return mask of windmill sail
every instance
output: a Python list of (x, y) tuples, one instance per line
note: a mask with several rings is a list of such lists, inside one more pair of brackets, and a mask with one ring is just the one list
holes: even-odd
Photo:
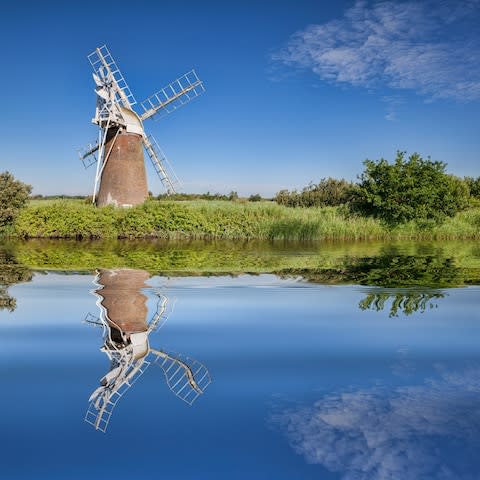
[(79, 156), (85, 168), (86, 169), (95, 164), (98, 160), (97, 154), (99, 147), (98, 141), (88, 144), (87, 146), (80, 149), (78, 151)]
[(172, 112), (190, 101), (204, 92), (205, 90), (203, 83), (196, 74), (195, 70), (191, 70), (145, 100), (140, 103), (145, 112), (140, 116), (142, 121), (156, 115), (160, 118)]
[(169, 388), (178, 398), (191, 405), (202, 394), (211, 382), (211, 379), (207, 368), (202, 364), (196, 360), (186, 356), (151, 349), (151, 352), (157, 357), (155, 361), (163, 370)]
[(95, 74), (94, 78), (98, 88), (104, 83), (111, 84), (115, 92), (115, 101), (122, 104), (125, 108), (130, 108), (137, 103), (124, 77), (108, 49), (105, 44), (91, 53), (88, 58)]
[(111, 370), (101, 379), (101, 386), (96, 389), (89, 398), (90, 403), (85, 416), (85, 421), (95, 427), (95, 429), (105, 433), (114, 409), (117, 403), (127, 391), (145, 371), (151, 363), (143, 359), (132, 361), (133, 354), (131, 349), (124, 351), (119, 351), (111, 354), (112, 362)]
[(168, 193), (176, 193), (178, 188), (179, 182), (178, 178), (163, 152), (153, 136), (143, 136), (143, 141), (145, 149), (157, 174)]

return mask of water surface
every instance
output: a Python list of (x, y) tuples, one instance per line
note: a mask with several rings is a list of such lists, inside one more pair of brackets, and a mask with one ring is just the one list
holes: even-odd
[[(4, 249), (0, 296), (0, 375), (4, 386), (0, 397), (2, 442), (0, 458), (5, 479), (159, 478), (412, 479), (478, 479), (480, 436), (480, 287), (476, 286), (475, 256), (471, 253), (469, 262), (434, 248), (415, 255), (407, 249), (395, 252), (379, 248), (376, 255), (339, 255), (342, 264), (317, 263), (317, 268), (297, 268), (275, 274), (202, 276), (157, 276), (147, 269), (98, 266), (98, 271), (56, 272), (28, 267), (17, 249)], [(102, 400), (115, 404), (102, 410)]]

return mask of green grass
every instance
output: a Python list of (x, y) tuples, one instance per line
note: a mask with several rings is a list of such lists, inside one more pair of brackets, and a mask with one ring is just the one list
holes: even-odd
[(60, 203), (65, 203), (73, 205), (83, 205), (88, 203), (85, 199), (31, 199), (27, 202), (29, 207), (44, 207), (54, 205)]
[(463, 212), (439, 226), (423, 227), (410, 223), (394, 228), (390, 228), (376, 219), (352, 215), (340, 207), (306, 208), (288, 208), (269, 201), (256, 202), (206, 201), (202, 200), (186, 201), (149, 201), (143, 205), (129, 209), (118, 209), (111, 207), (98, 208), (79, 200), (34, 200), (24, 209), (17, 220), (12, 236), (20, 238), (66, 238), (89, 239), (103, 238), (107, 239), (126, 238), (130, 239), (149, 238), (174, 239), (227, 239), (302, 240), (337, 240), (456, 239), (480, 239), (480, 208), (473, 208)]

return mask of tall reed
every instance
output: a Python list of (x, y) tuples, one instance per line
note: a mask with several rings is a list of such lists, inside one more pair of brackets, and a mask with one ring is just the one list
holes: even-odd
[(270, 202), (242, 202), (220, 201), (151, 201), (132, 209), (118, 209), (111, 207), (98, 208), (78, 201), (62, 201), (36, 202), (23, 210), (17, 220), (12, 236), (23, 238), (75, 238), (79, 239), (102, 238), (228, 239), (308, 240), (333, 239), (337, 240), (396, 239), (480, 239), (480, 208), (473, 208), (448, 219), (441, 225), (419, 225), (412, 222), (392, 228), (375, 219), (352, 214), (342, 207), (289, 208)]

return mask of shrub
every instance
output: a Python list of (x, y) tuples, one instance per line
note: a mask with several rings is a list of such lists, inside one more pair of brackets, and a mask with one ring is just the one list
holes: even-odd
[(274, 200), (277, 204), (291, 207), (298, 206), (297, 202), (298, 204), (297, 198), (298, 194), (295, 190), (291, 192), (287, 189), (283, 189), (276, 193)]
[(329, 177), (328, 179), (324, 178), (317, 184), (312, 184), (302, 190), (302, 196), (304, 199), (305, 206), (338, 206), (347, 203), (350, 199), (352, 191), (352, 184), (344, 179), (336, 179)]
[(13, 224), (20, 211), (25, 205), (32, 188), (31, 186), (15, 179), (13, 175), (8, 172), (0, 173), (0, 228)]
[(203, 200), (212, 200), (210, 201), (219, 200), (229, 200), (229, 197), (226, 195), (218, 193), (212, 193), (208, 192), (204, 193), (180, 193), (170, 194), (164, 193), (157, 196), (158, 200), (172, 201), (176, 200), (180, 201)]
[(228, 200), (233, 201), (237, 201), (239, 198), (238, 193), (235, 191), (231, 191), (229, 195), (228, 196)]
[(348, 203), (352, 197), (354, 185), (344, 179), (335, 179), (330, 177), (321, 179), (318, 184), (310, 184), (299, 193), (295, 190), (291, 192), (287, 190), (282, 190), (276, 194), (275, 201), (279, 204), (292, 207), (337, 206)]
[(464, 180), (465, 182), (468, 186), (470, 191), (470, 195), (476, 199), (480, 199), (480, 177), (475, 178), (471, 177), (465, 177)]
[(414, 220), (420, 224), (440, 223), (468, 206), (469, 193), (467, 185), (461, 180), (445, 172), (446, 164), (442, 162), (422, 159), (420, 155), (415, 153), (405, 160), (405, 152), (398, 152), (394, 163), (390, 164), (384, 159), (377, 161), (368, 160), (364, 161), (365, 169), (359, 178), (360, 182), (355, 192), (355, 198), (352, 204), (354, 208), (362, 213), (380, 218), (390, 224), (399, 224)]
[(255, 202), (262, 201), (262, 198), (260, 194), (251, 194), (248, 200), (251, 202)]

